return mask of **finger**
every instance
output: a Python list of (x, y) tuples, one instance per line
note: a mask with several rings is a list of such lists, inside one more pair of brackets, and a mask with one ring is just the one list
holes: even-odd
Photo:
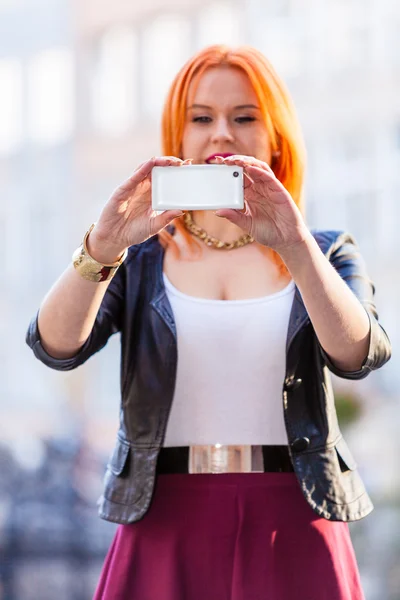
[(155, 160), (154, 165), (157, 166), (173, 166), (180, 165), (184, 162), (180, 158), (172, 156), (164, 156), (160, 157), (156, 157)]
[(226, 218), (234, 224), (241, 228), (244, 232), (250, 233), (251, 221), (248, 215), (240, 210), (234, 209), (221, 209), (215, 212), (216, 216)]
[(222, 159), (225, 164), (232, 164), (244, 166), (248, 164), (253, 164), (258, 160), (253, 157), (244, 155), (233, 155)]
[(249, 176), (245, 170), (243, 171), (244, 179), (244, 183), (243, 181), (244, 189), (250, 188), (249, 187), (254, 184), (254, 180)]
[(253, 165), (249, 165), (244, 168), (244, 173), (251, 177), (253, 183), (261, 179), (265, 181), (276, 181), (276, 178), (272, 170), (267, 170), (261, 167)]
[(240, 160), (246, 161), (251, 160), (258, 160), (254, 157), (249, 155), (244, 155), (236, 154), (232, 155), (231, 155), (224, 158), (225, 161)]
[(227, 164), (231, 164), (242, 165), (244, 168), (252, 166), (258, 167), (264, 170), (273, 174), (273, 172), (269, 165), (265, 162), (250, 156), (242, 156), (236, 155), (238, 156), (234, 156), (228, 157), (223, 161)]
[(142, 163), (134, 172), (120, 187), (121, 191), (126, 191), (132, 189), (136, 186), (148, 176), (154, 166), (154, 162), (155, 158), (154, 157)]
[(181, 210), (165, 210), (162, 214), (152, 217), (154, 231), (159, 231), (164, 228), (172, 221), (177, 218), (181, 217), (185, 213)]
[(255, 160), (248, 164), (247, 167), (252, 167), (259, 168), (275, 177), (275, 175), (273, 171), (270, 166), (266, 162), (255, 159)]

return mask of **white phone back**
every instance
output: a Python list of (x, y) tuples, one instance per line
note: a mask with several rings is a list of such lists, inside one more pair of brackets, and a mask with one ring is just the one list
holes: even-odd
[(243, 168), (235, 166), (204, 164), (200, 165), (186, 165), (178, 167), (153, 167), (152, 172), (152, 208), (160, 212), (168, 209), (199, 210), (226, 208), (244, 209), (243, 180)]

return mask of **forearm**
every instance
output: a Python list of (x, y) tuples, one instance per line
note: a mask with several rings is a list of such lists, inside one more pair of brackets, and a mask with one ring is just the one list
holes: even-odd
[(71, 264), (64, 272), (47, 294), (40, 307), (38, 319), (38, 323), (42, 346), (49, 355), (55, 358), (68, 358), (74, 356), (85, 342), (91, 333), (101, 303), (110, 281), (96, 283), (83, 279)]
[(368, 352), (369, 342), (369, 320), (365, 310), (359, 301), (322, 252), (313, 236), (309, 233), (304, 242), (289, 250), (280, 253), (299, 290), (320, 344), (331, 359), (333, 363), (343, 370), (350, 371), (359, 369)]
[[(42, 345), (46, 352), (51, 356), (62, 359), (74, 356), (87, 340), (92, 330), (98, 311), (111, 280), (100, 282), (94, 282), (83, 279), (71, 264), (53, 286), (46, 296), (39, 309), (38, 324)], [(120, 255), (120, 251), (113, 248), (108, 248), (98, 242), (91, 232), (87, 242), (88, 249), (91, 256), (103, 264), (110, 264), (116, 261)]]

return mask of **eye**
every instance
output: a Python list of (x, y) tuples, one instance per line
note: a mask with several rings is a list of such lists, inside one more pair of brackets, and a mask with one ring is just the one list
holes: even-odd
[(256, 120), (255, 117), (251, 116), (242, 116), (236, 118), (235, 121), (239, 123), (251, 122)]
[(192, 119), (193, 122), (205, 123), (209, 123), (211, 120), (211, 118), (207, 116), (197, 116)]

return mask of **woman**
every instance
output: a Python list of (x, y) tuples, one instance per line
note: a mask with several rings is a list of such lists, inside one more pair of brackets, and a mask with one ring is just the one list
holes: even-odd
[[(308, 230), (302, 204), (304, 157), (302, 138), (289, 95), (268, 61), (256, 49), (213, 46), (200, 52), (186, 63), (172, 84), (163, 113), (163, 157), (147, 160), (116, 190), (87, 234), (71, 265), (47, 295), (29, 329), (27, 341), (39, 359), (54, 369), (74, 369), (105, 345), (111, 334), (121, 331), (121, 426), (107, 469), (100, 504), (100, 517), (120, 524), (109, 550), (95, 595), (95, 600), (273, 600), (360, 600), (364, 598), (347, 522), (365, 517), (373, 507), (338, 425), (328, 369), (348, 379), (360, 379), (390, 360), (390, 341), (378, 320), (372, 287), (353, 237), (345, 232)], [(186, 168), (190, 162), (242, 165), (245, 175), (245, 209), (185, 212), (171, 210), (155, 216), (151, 209), (151, 172), (154, 165)]]

